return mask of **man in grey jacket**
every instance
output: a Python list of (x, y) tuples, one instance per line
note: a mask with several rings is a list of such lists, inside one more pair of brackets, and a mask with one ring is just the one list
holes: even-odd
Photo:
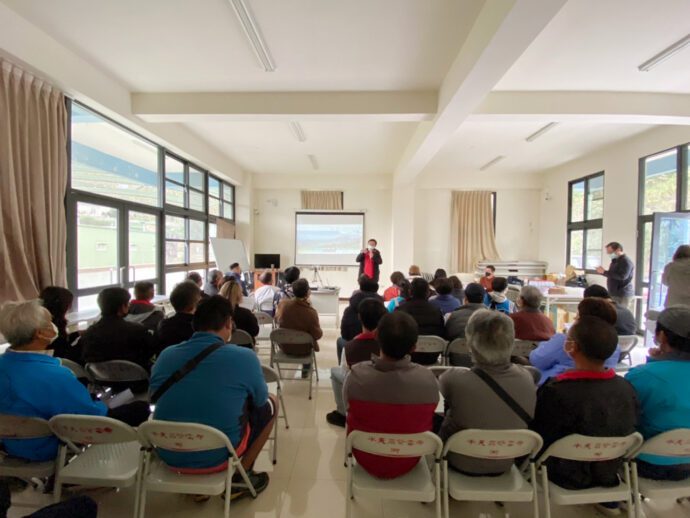
[(448, 340), (452, 340), (465, 337), (465, 330), (468, 320), (474, 312), (485, 307), (483, 303), (485, 295), (485, 290), (479, 283), (471, 283), (466, 286), (465, 291), (464, 303), (461, 307), (450, 314), (446, 323), (446, 335)]

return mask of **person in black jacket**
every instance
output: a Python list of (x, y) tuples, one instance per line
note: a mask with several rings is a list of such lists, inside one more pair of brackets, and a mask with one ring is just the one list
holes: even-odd
[(248, 309), (241, 306), (243, 298), (242, 288), (240, 283), (235, 278), (231, 278), (231, 280), (222, 285), (220, 295), (230, 301), (233, 307), (233, 320), (235, 328), (246, 332), (251, 336), (254, 341), (260, 330), (256, 316)]
[[(591, 316), (581, 316), (570, 329), (565, 346), (566, 353), (574, 359), (575, 368), (550, 379), (538, 390), (535, 416), (530, 428), (542, 436), (544, 443), (544, 450), (557, 440), (572, 434), (600, 437), (621, 437), (635, 433), (639, 412), (639, 407), (634, 388), (624, 378), (617, 376), (614, 370), (605, 368), (604, 362), (614, 351), (619, 340), (614, 327), (599, 317)], [(560, 486), (569, 489), (584, 489), (597, 486), (612, 487), (618, 485), (618, 471), (622, 464), (621, 460), (590, 462), (581, 462), (550, 458), (546, 463), (550, 480)]]
[(58, 328), (58, 337), (49, 347), (53, 352), (53, 356), (57, 358), (64, 358), (82, 364), (82, 347), (80, 343), (80, 332), (67, 333), (67, 321), (66, 314), (71, 310), (74, 296), (68, 289), (62, 287), (50, 286), (43, 289), (39, 296), (43, 305), (51, 314), (53, 323)]
[(171, 304), (175, 310), (175, 314), (165, 319), (160, 322), (156, 333), (157, 351), (158, 354), (167, 347), (181, 343), (189, 339), (194, 332), (192, 325), (193, 316), (197, 306), (201, 299), (201, 291), (199, 287), (195, 282), (189, 280), (177, 284), (170, 295), (170, 300)]
[(380, 274), (380, 266), (382, 262), (380, 251), (376, 249), (377, 243), (376, 239), (370, 239), (367, 243), (367, 248), (362, 250), (355, 260), (359, 263), (359, 272), (358, 277), (365, 275), (371, 279), (378, 283)]
[(609, 300), (615, 306), (617, 317), (615, 327), (619, 336), (632, 335), (636, 334), (637, 330), (637, 323), (634, 315), (628, 308), (621, 305), (612, 300), (606, 288), (599, 285), (593, 284), (585, 289), (583, 294), (584, 298), (595, 297)]
[[(411, 283), (411, 298), (397, 307), (395, 311), (402, 311), (411, 315), (418, 324), (420, 336), (429, 335), (433, 335), (445, 338), (445, 328), (443, 315), (438, 307), (428, 301), (430, 292), (429, 283), (425, 280), (421, 278), (414, 278)], [(438, 359), (439, 353), (420, 353), (412, 352), (412, 361), (424, 365), (430, 365), (436, 363)]]
[(358, 281), (359, 285), (359, 289), (353, 292), (349, 301), (349, 305), (344, 311), (341, 322), (341, 335), (337, 341), (337, 350), (338, 362), (340, 365), (343, 348), (345, 344), (353, 339), (362, 332), (362, 327), (361, 322), (358, 316), (358, 308), (361, 301), (368, 298), (375, 298), (383, 303), (383, 298), (378, 293), (379, 285), (373, 280), (365, 275), (361, 275)]
[(633, 288), (634, 265), (624, 252), (622, 245), (617, 242), (612, 242), (606, 245), (606, 251), (611, 259), (610, 267), (607, 271), (601, 266), (597, 267), (596, 272), (607, 277), (607, 289), (612, 299), (617, 303), (629, 309), (634, 293)]

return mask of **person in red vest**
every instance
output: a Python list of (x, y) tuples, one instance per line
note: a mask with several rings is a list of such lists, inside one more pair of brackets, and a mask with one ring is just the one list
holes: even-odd
[(370, 239), (367, 243), (367, 247), (361, 251), (356, 260), (359, 264), (359, 273), (358, 277), (365, 275), (378, 283), (380, 272), (379, 268), (382, 263), (381, 253), (376, 249), (377, 243), (376, 239)]

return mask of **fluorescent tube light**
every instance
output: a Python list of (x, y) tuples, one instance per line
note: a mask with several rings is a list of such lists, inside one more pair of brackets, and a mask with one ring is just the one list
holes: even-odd
[(535, 140), (542, 135), (554, 127), (558, 125), (558, 122), (550, 122), (526, 138), (526, 142), (531, 142)]
[(306, 136), (303, 129), (299, 123), (299, 122), (294, 121), (290, 121), (289, 124), (290, 128), (295, 136), (299, 142), (305, 142), (306, 140)]
[(253, 50), (260, 62), (266, 72), (272, 72), (276, 68), (268, 48), (261, 34), (257, 24), (251, 12), (243, 0), (228, 0), (232, 6), (249, 42)]
[(500, 155), (488, 162), (481, 167), (480, 166), (480, 171), (483, 171), (494, 165), (502, 160), (507, 157)]
[(314, 170), (319, 170), (319, 165), (318, 163), (315, 155), (309, 154), (308, 157)]
[(649, 71), (654, 67), (666, 60), (690, 44), (690, 33), (683, 38), (662, 51), (643, 63), (638, 68), (639, 71)]

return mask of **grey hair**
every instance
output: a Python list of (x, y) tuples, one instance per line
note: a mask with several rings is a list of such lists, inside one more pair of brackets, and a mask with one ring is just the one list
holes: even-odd
[(520, 292), (520, 297), (523, 301), (525, 307), (533, 309), (539, 309), (543, 297), (541, 291), (537, 287), (528, 285), (523, 287)]
[(19, 348), (32, 342), (37, 330), (47, 327), (52, 321), (50, 312), (43, 307), (40, 300), (33, 300), (25, 302), (7, 302), (0, 309), (0, 332), (10, 344), (12, 348)]
[(486, 309), (479, 309), (472, 314), (466, 326), (466, 340), (475, 362), (479, 364), (490, 365), (503, 365), (510, 362), (510, 359), (515, 337), (513, 321), (503, 313)]

